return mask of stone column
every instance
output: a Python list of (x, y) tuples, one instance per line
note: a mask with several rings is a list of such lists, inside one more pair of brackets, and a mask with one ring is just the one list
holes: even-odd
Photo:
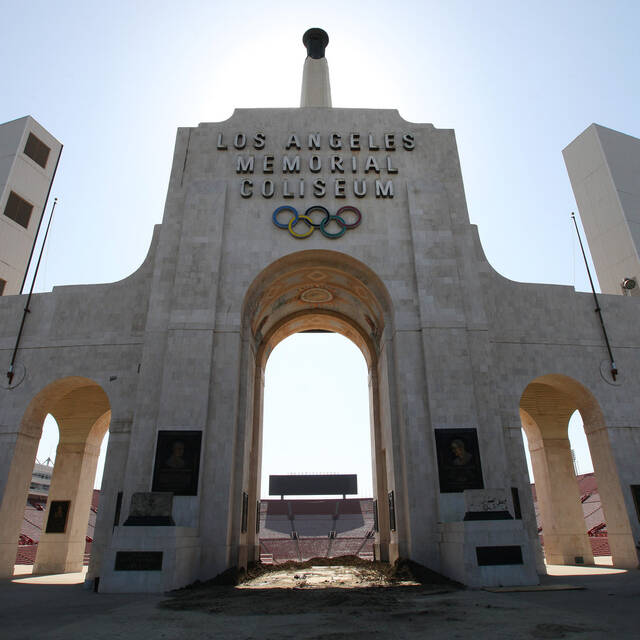
[(387, 502), (388, 498), (387, 481), (386, 451), (382, 432), (381, 417), (379, 377), (376, 369), (372, 367), (369, 372), (369, 391), (372, 458), (372, 479), (378, 514), (378, 530), (374, 544), (376, 548), (375, 559), (387, 563), (390, 559), (390, 540), (389, 517)]
[(585, 564), (594, 564), (593, 555), (586, 531), (578, 486), (573, 468), (573, 462), (568, 438), (548, 438), (536, 439), (530, 438), (529, 443), (538, 504), (542, 522), (544, 542), (544, 550), (547, 564), (576, 564), (575, 557), (582, 557)]
[[(106, 457), (95, 529), (94, 539), (91, 549), (90, 563), (86, 578), (87, 583), (101, 575), (103, 555), (110, 541), (114, 525), (114, 518), (118, 492), (123, 491), (123, 487), (130, 436), (131, 420), (112, 420), (109, 429), (109, 440)], [(123, 523), (126, 516), (124, 504), (122, 503), (119, 524)]]
[(31, 434), (17, 433), (4, 433), (0, 437), (0, 472), (7, 473), (0, 505), (0, 578), (13, 576), (18, 540), (24, 513), (31, 476), (39, 442), (39, 438)]
[(247, 558), (249, 562), (257, 562), (260, 558), (260, 547), (259, 534), (256, 530), (258, 517), (257, 506), (261, 493), (262, 444), (263, 440), (263, 420), (265, 372), (261, 366), (253, 367), (254, 374), (250, 382), (252, 386), (248, 394), (248, 398), (253, 398), (253, 406), (251, 414), (252, 429), (249, 462), (249, 467), (247, 535)]
[(638, 569), (638, 553), (629, 520), (629, 515), (626, 509), (621, 487), (618, 469), (613, 457), (607, 427), (603, 425), (596, 426), (585, 418), (585, 429), (592, 458), (593, 465), (597, 479), (598, 492), (600, 496), (604, 518), (607, 529), (607, 535), (612, 555), (613, 566), (621, 568), (632, 569)]
[[(45, 519), (45, 530), (40, 538), (33, 574), (49, 574), (81, 571), (83, 566), (85, 543), (92, 494), (100, 448), (98, 444), (83, 442), (62, 442), (58, 446)], [(46, 533), (46, 526), (53, 501), (68, 501), (70, 504), (64, 533)]]

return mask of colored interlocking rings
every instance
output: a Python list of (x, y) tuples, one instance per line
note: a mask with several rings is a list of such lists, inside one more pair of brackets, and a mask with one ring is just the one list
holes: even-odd
[[(328, 209), (320, 205), (313, 205), (306, 209), (305, 214), (300, 214), (293, 206), (283, 205), (274, 210), (272, 217), (273, 224), (280, 229), (287, 229), (291, 236), (298, 239), (308, 238), (317, 228), (327, 239), (336, 239), (342, 237), (348, 230), (356, 228), (361, 222), (363, 216), (357, 208), (349, 205), (341, 207), (335, 215), (330, 214)], [(331, 222), (335, 222), (339, 227), (338, 231), (332, 232), (326, 228)], [(291, 217), (287, 222), (281, 222), (279, 216), (288, 211)], [(355, 214), (355, 220), (348, 223), (343, 215), (347, 213)], [(305, 224), (308, 228), (303, 231), (298, 231), (294, 228), (300, 223)], [(318, 211), (324, 216), (318, 221), (315, 215)]]

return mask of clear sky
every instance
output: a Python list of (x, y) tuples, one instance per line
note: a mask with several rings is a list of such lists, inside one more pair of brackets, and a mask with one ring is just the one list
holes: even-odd
[(477, 225), (488, 260), (502, 274), (515, 280), (573, 285), (584, 291), (587, 283), (569, 219), (575, 203), (561, 155), (562, 148), (593, 122), (640, 137), (637, 27), (640, 17), (640, 3), (628, 1), (499, 2), (495, 1), (349, 2), (281, 2), (149, 1), (100, 3), (88, 1), (3, 3), (0, 51), (4, 62), (0, 104), (0, 122), (31, 114), (65, 145), (53, 193), (60, 201), (36, 290), (48, 291), (55, 285), (115, 281), (128, 275), (140, 265), (148, 249), (153, 226), (161, 221), (177, 127), (227, 119), (235, 107), (297, 107), (305, 53), (300, 38), (308, 26), (322, 26), (329, 34), (328, 58), (335, 107), (397, 108), (405, 119), (456, 130), (470, 218)]

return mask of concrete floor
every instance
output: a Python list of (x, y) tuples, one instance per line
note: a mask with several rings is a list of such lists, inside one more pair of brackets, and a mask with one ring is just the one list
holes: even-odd
[[(572, 584), (581, 590), (542, 590), (501, 593), (473, 590), (434, 594), (400, 587), (369, 590), (375, 597), (368, 608), (366, 590), (358, 590), (360, 611), (355, 611), (348, 603), (328, 609), (320, 590), (305, 593), (305, 607), (296, 609), (295, 600), (300, 590), (279, 590), (283, 597), (268, 616), (248, 600), (246, 609), (221, 609), (214, 596), (213, 607), (197, 610), (168, 610), (157, 606), (167, 596), (136, 594), (95, 594), (83, 586), (84, 573), (33, 577), (23, 569), (13, 579), (0, 581), (0, 638), (25, 639), (44, 638), (48, 640), (81, 638), (113, 640), (119, 638), (153, 639), (232, 638), (331, 638), (444, 638), (541, 638), (620, 639), (640, 637), (640, 571), (624, 571), (606, 567), (550, 567), (549, 574), (542, 579), (542, 587)], [(317, 593), (319, 611), (309, 609), (309, 598), (316, 598)], [(380, 605), (382, 591), (388, 592), (391, 604)]]

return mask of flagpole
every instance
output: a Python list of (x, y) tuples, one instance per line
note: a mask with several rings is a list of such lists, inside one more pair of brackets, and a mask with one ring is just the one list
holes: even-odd
[(572, 212), (571, 217), (573, 221), (578, 238), (591, 288), (596, 307), (595, 311), (598, 315), (609, 356), (610, 362), (610, 370), (613, 380), (615, 381), (618, 374), (618, 370), (616, 366), (607, 333), (598, 298), (595, 289), (583, 244), (581, 238), (578, 228), (574, 212)]
[(16, 357), (24, 327), (27, 315), (30, 311), (29, 307), (33, 292), (46, 242), (50, 228), (54, 212), (58, 201), (56, 196), (54, 201), (48, 222), (36, 265), (34, 274), (22, 317), (20, 326), (13, 351), (11, 361), (7, 375), (9, 387), (15, 374), (14, 368)]

